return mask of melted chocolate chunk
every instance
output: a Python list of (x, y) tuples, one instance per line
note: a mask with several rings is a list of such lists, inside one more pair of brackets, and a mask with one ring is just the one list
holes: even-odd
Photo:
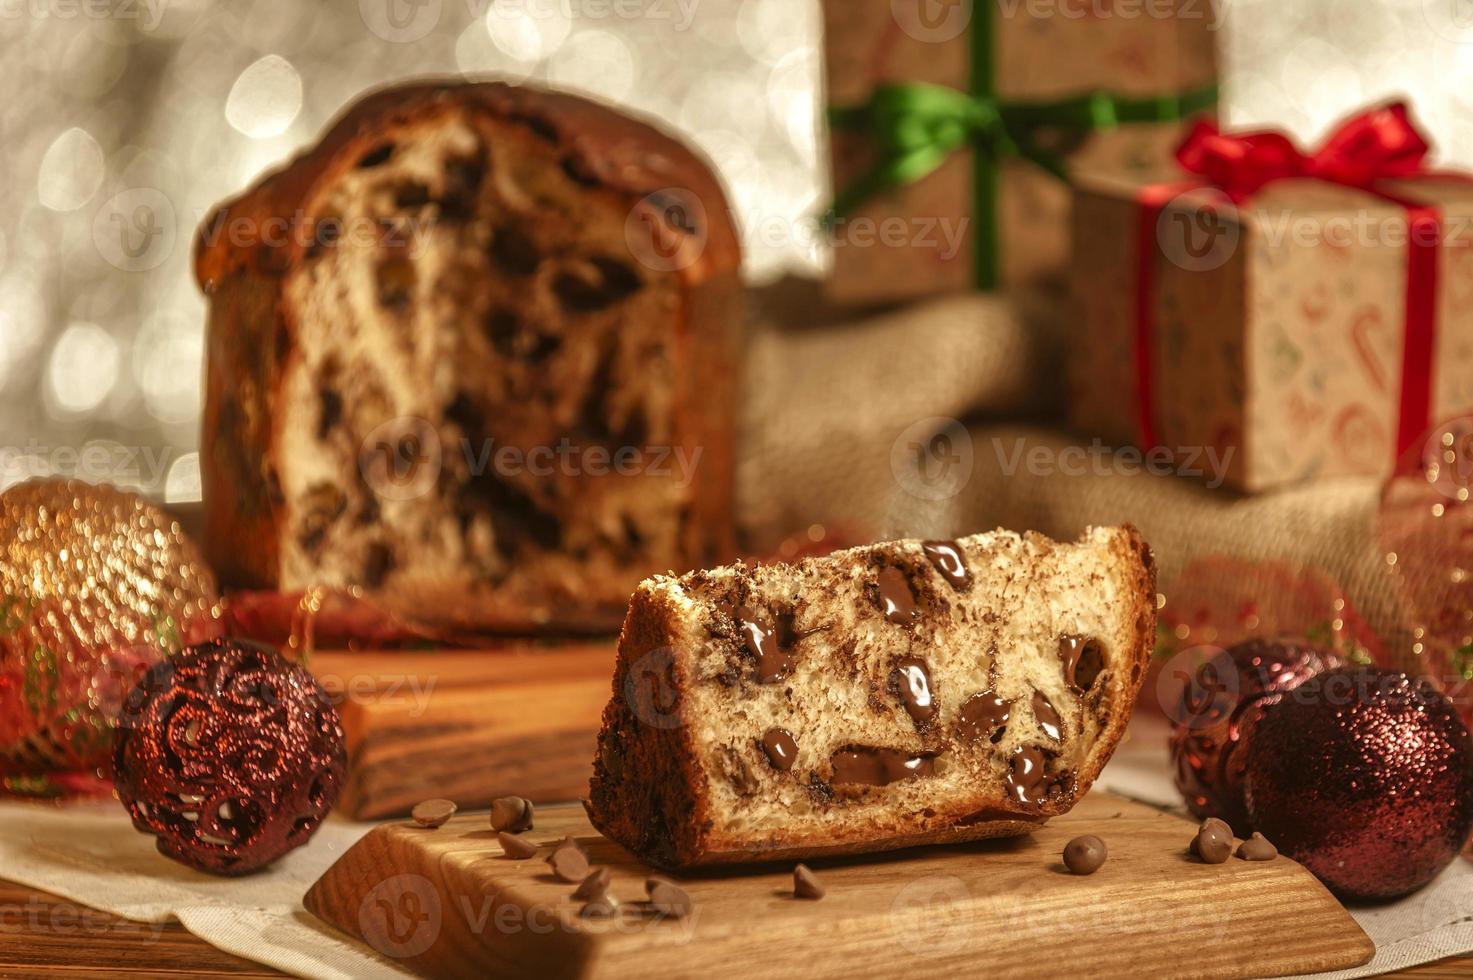
[(990, 690), (970, 697), (960, 708), (956, 725), (958, 737), (969, 742), (987, 738), (996, 741), (1009, 720), (1012, 701), (1003, 699)]
[(925, 724), (935, 716), (937, 709), (932, 695), (931, 680), (927, 664), (919, 658), (908, 657), (899, 661), (892, 677), (892, 681), (897, 689), (902, 703), (913, 720), (919, 724)]
[(1093, 686), (1103, 668), (1102, 652), (1097, 639), (1080, 635), (1066, 635), (1059, 639), (1059, 654), (1062, 662), (1065, 682), (1077, 693), (1084, 693)]
[(748, 651), (757, 660), (756, 677), (758, 683), (773, 683), (785, 677), (791, 669), (792, 663), (789, 653), (782, 648), (776, 627), (749, 607), (744, 605), (735, 610), (734, 616)]
[(934, 756), (914, 754), (906, 750), (851, 746), (836, 751), (830, 759), (833, 784), (848, 784), (882, 786), (904, 779), (934, 775)]
[(901, 570), (893, 567), (884, 567), (878, 574), (878, 585), (882, 608), (886, 621), (900, 625), (909, 625), (915, 621), (917, 614), (914, 594), (907, 578)]
[(797, 746), (791, 734), (782, 728), (772, 728), (764, 734), (761, 741), (762, 747), (771, 765), (779, 771), (786, 772), (791, 770), (796, 760)]
[(1007, 781), (1010, 794), (1017, 802), (1031, 806), (1042, 805), (1048, 796), (1044, 770), (1045, 757), (1039, 748), (1028, 744), (1016, 748), (1010, 760)]
[(927, 541), (922, 544), (923, 551), (936, 569), (948, 582), (955, 591), (962, 592), (971, 589), (972, 579), (959, 546), (955, 541)]
[(1032, 700), (1032, 707), (1034, 715), (1039, 727), (1047, 736), (1056, 741), (1062, 741), (1062, 721), (1060, 715), (1045, 695), (1041, 692), (1035, 691)]
[(794, 626), (795, 615), (790, 611), (779, 614), (774, 622), (746, 605), (733, 608), (723, 603), (720, 610), (733, 618), (749, 654), (757, 661), (756, 680), (760, 684), (773, 683), (786, 677), (791, 670), (793, 662), (792, 649), (800, 641), (808, 636), (830, 628), (825, 626), (799, 631)]

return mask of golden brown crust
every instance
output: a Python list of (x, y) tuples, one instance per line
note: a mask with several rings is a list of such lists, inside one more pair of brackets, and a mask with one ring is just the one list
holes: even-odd
[[(564, 167), (592, 194), (613, 195), (626, 212), (652, 207), (649, 197), (671, 189), (698, 202), (706, 220), (698, 227), (699, 251), (672, 272), (682, 299), (674, 313), (675, 446), (700, 454), (681, 540), (686, 568), (729, 558), (735, 549), (731, 506), (740, 288), (738, 239), (722, 189), (705, 162), (677, 141), (642, 122), (578, 97), (492, 82), (424, 80), (374, 92), (352, 105), (311, 148), (239, 196), (219, 206), (197, 233), (195, 263), (197, 280), (210, 301), (202, 469), (206, 531), (204, 545), (227, 586), (274, 589), (281, 584), (282, 539), (288, 532), (288, 516), (277, 468), (285, 382), (297, 354), (300, 325), (286, 294), (286, 281), (316, 239), (318, 193), (384, 141), (387, 133), (452, 112), (481, 113), (502, 123), (526, 126), (530, 138), (554, 144)], [(418, 613), (462, 628), (495, 630), (606, 631), (618, 627), (624, 603), (547, 597), (561, 611), (552, 623), (508, 597), (437, 583), (425, 585), (414, 597)]]
[[(1078, 774), (1074, 793), (1029, 809), (1002, 800), (1000, 805), (975, 812), (937, 806), (930, 830), (822, 844), (767, 826), (757, 835), (724, 835), (716, 829), (706, 775), (701, 772), (687, 732), (696, 720), (685, 715), (690, 701), (674, 697), (689, 682), (683, 658), (659, 655), (681, 633), (680, 612), (666, 595), (645, 584), (633, 599), (621, 639), (613, 693), (599, 738), (601, 750), (585, 807), (595, 828), (658, 866), (675, 869), (877, 852), (922, 845), (947, 844), (1024, 834), (1068, 810), (1087, 792), (1122, 739), (1155, 644), (1156, 570), (1152, 552), (1134, 527), (1127, 524), (1111, 542), (1115, 560), (1133, 571), (1128, 608), (1121, 617), (1132, 624), (1133, 642), (1114, 682), (1120, 686), (1109, 697), (1112, 709)], [(633, 677), (653, 681), (670, 700), (667, 708), (653, 711)], [(619, 771), (610, 769), (609, 747), (617, 747)]]

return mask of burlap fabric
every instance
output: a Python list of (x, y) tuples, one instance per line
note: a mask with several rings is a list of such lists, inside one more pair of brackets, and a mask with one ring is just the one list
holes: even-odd
[[(1351, 601), (1392, 652), (1408, 649), (1409, 635), (1395, 596), (1395, 584), (1374, 541), (1377, 480), (1347, 479), (1252, 496), (1210, 486), (1212, 466), (1205, 458), (1194, 462), (1201, 476), (1149, 471), (1137, 455), (1110, 452), (1089, 439), (1064, 432), (1050, 419), (1062, 410), (1064, 391), (1058, 375), (1061, 311), (1043, 297), (957, 296), (914, 308), (812, 328), (803, 321), (827, 316), (810, 308), (795, 315), (791, 294), (783, 304), (764, 300), (754, 313), (747, 380), (747, 412), (739, 477), (740, 519), (754, 551), (816, 523), (859, 537), (950, 536), (1002, 526), (1070, 539), (1088, 525), (1132, 522), (1157, 552), (1163, 589), (1194, 559), (1212, 556), (1291, 561), (1317, 568), (1344, 587)], [(939, 445), (927, 442), (938, 431), (947, 436)]]

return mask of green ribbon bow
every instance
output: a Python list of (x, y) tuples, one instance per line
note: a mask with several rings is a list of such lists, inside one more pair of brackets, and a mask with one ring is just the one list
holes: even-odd
[(992, 80), (990, 2), (978, 2), (972, 32), (972, 93), (920, 82), (878, 86), (864, 105), (830, 108), (830, 121), (837, 128), (869, 133), (879, 150), (879, 162), (837, 194), (825, 221), (830, 227), (866, 201), (882, 193), (920, 181), (940, 167), (953, 153), (968, 147), (974, 148), (974, 188), (975, 276), (978, 288), (993, 289), (998, 283), (997, 175), (999, 162), (1010, 157), (1026, 159), (1067, 183), (1069, 174), (1062, 156), (1046, 147), (1045, 134), (1052, 132), (1080, 136), (1129, 123), (1174, 122), (1211, 108), (1218, 102), (1216, 85), (1189, 92), (1156, 97), (1134, 97), (1099, 91), (1048, 101), (1004, 101), (996, 96)]

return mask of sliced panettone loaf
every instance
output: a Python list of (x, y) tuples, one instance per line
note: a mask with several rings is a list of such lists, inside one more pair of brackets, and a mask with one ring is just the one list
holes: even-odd
[(310, 151), (216, 211), (200, 231), (196, 272), (209, 301), (208, 378), (202, 453), (207, 551), (229, 586), (295, 591), (311, 586), (362, 588), (402, 613), (431, 624), (498, 630), (617, 628), (630, 592), (647, 574), (731, 557), (731, 499), (740, 255), (729, 211), (714, 175), (689, 149), (641, 122), (577, 97), (495, 83), (429, 82), (375, 92), (351, 108)]
[(1092, 783), (1123, 733), (1152, 648), (1155, 625), (1155, 578), (1151, 552), (1133, 528), (1093, 529), (1074, 545), (1000, 531), (949, 542), (899, 541), (854, 549), (789, 565), (741, 565), (645, 581), (634, 595), (622, 634), (612, 699), (606, 711), (587, 809), (597, 829), (645, 859), (667, 868), (784, 859), (1021, 834), (1070, 809)]

